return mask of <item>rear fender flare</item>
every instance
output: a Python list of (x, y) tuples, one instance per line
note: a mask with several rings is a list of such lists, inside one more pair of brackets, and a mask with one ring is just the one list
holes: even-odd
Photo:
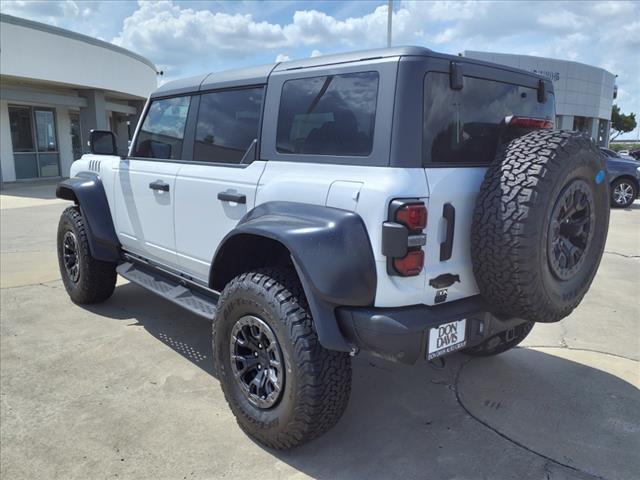
[(320, 343), (329, 350), (350, 351), (350, 347), (339, 328), (334, 311), (337, 306), (373, 306), (377, 281), (375, 260), (366, 227), (361, 217), (353, 212), (329, 207), (290, 202), (268, 202), (257, 207), (245, 215), (234, 229), (222, 241), (215, 254), (210, 273), (210, 286), (220, 281), (216, 277), (216, 268), (224, 259), (225, 249), (239, 235), (252, 235), (277, 241), (287, 249), (298, 274), (310, 308)]

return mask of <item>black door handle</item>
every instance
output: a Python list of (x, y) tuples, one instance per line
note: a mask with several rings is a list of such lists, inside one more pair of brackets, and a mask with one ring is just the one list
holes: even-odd
[(222, 201), (234, 202), (240, 204), (246, 204), (246, 195), (242, 194), (228, 192), (228, 191), (218, 192), (217, 198)]
[(153, 182), (149, 183), (149, 188), (153, 190), (163, 191), (168, 192), (170, 189), (170, 185), (160, 180), (158, 180)]
[(447, 228), (445, 241), (441, 243), (440, 248), (440, 261), (445, 261), (450, 259), (452, 255), (452, 251), (454, 238), (455, 220), (455, 208), (450, 203), (446, 203), (443, 207), (443, 216), (447, 223)]

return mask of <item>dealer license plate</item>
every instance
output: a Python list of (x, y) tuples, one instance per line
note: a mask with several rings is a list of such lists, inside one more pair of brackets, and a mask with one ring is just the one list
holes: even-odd
[(437, 357), (454, 351), (463, 348), (466, 344), (466, 319), (462, 319), (454, 322), (446, 323), (430, 329), (429, 333), (427, 361)]

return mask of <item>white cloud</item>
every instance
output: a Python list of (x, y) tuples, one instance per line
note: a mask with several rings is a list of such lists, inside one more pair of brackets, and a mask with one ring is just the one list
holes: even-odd
[[(189, 2), (188, 6), (169, 0), (153, 2), (140, 1), (136, 7), (128, 3), (126, 16), (112, 42), (148, 57), (173, 77), (195, 72), (225, 68), (231, 64), (263, 62), (271, 58), (305, 57), (320, 49), (325, 52), (382, 47), (386, 42), (387, 2), (383, 0), (367, 10), (367, 4), (348, 3), (332, 15), (318, 8), (308, 10), (302, 1), (297, 11), (291, 13), (291, 4), (241, 2), (224, 4), (225, 12), (209, 10), (208, 3)], [(618, 75), (617, 81), (622, 93), (619, 100), (622, 110), (640, 112), (640, 64), (637, 53), (640, 49), (640, 2), (621, 1), (615, 2), (551, 1), (542, 4), (534, 1), (434, 2), (397, 0), (393, 15), (393, 44), (416, 44), (454, 54), (466, 49), (528, 54), (573, 60), (603, 67)], [(86, 30), (105, 24), (110, 9), (124, 8), (120, 2), (86, 3), (72, 0), (39, 2), (19, 1), (2, 1), (2, 11), (56, 24), (73, 19)], [(105, 17), (105, 22), (92, 22), (94, 17)], [(108, 36), (98, 30), (95, 35)]]
[(311, 58), (321, 56), (322, 54), (322, 52), (317, 49), (315, 49), (311, 52), (310, 56)]
[(283, 54), (278, 54), (276, 57), (275, 62), (277, 63), (289, 61), (292, 59), (287, 55)]
[(92, 5), (72, 0), (56, 1), (42, 0), (44, 1), (30, 0), (2, 0), (2, 13), (24, 17), (32, 18), (43, 22), (58, 25), (63, 18), (88, 18), (93, 12)]

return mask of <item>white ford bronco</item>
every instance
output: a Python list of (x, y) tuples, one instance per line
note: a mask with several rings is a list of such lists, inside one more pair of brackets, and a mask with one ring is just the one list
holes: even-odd
[(349, 400), (352, 356), (361, 350), (392, 360), (409, 363), (434, 359), (458, 350), (471, 355), (494, 355), (514, 347), (527, 336), (535, 322), (558, 322), (578, 306), (596, 274), (608, 230), (609, 204), (607, 173), (596, 146), (579, 133), (554, 130), (554, 99), (551, 81), (528, 72), (415, 47), (402, 47), (320, 57), (205, 75), (167, 83), (150, 95), (127, 155), (118, 155), (112, 132), (92, 131), (89, 153), (72, 164), (71, 177), (58, 185), (57, 196), (75, 202), (61, 214), (57, 239), (60, 270), (68, 295), (78, 304), (106, 301), (114, 291), (117, 274), (211, 321), (215, 371), (225, 396), (242, 429), (260, 442), (274, 448), (291, 448), (322, 434), (338, 421)]

